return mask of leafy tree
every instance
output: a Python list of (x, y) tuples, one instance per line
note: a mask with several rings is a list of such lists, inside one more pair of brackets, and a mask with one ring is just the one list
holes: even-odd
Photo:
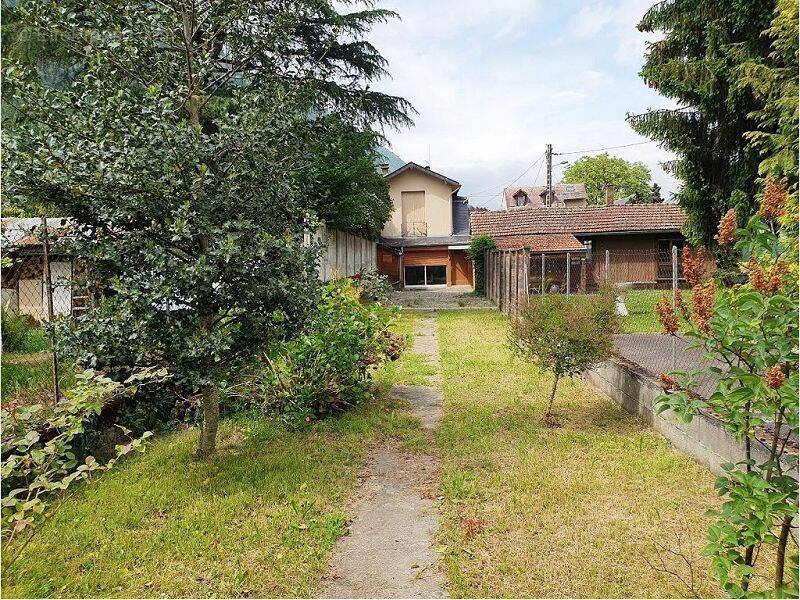
[(766, 60), (756, 57), (742, 64), (736, 72), (739, 76), (738, 85), (742, 88), (750, 90), (764, 106), (750, 114), (757, 120), (757, 128), (744, 135), (760, 152), (763, 159), (759, 167), (759, 173), (778, 179), (786, 176), (794, 188), (798, 178), (798, 140), (800, 136), (798, 125), (798, 42), (800, 35), (798, 28), (798, 3), (794, 0), (779, 0), (771, 25), (764, 33), (771, 42), (771, 51)]
[(648, 10), (639, 24), (640, 31), (661, 33), (663, 38), (650, 44), (641, 75), (648, 85), (679, 104), (679, 108), (652, 110), (640, 115), (628, 115), (628, 121), (637, 132), (658, 141), (679, 156), (669, 167), (684, 184), (676, 196), (688, 215), (687, 233), (694, 244), (711, 246), (716, 224), (728, 208), (735, 208), (741, 223), (755, 211), (756, 179), (759, 159), (757, 150), (743, 141), (744, 133), (758, 128), (753, 112), (762, 106), (753, 93), (739, 85), (738, 67), (752, 61), (763, 62), (769, 55), (769, 39), (761, 34), (769, 26), (776, 0), (729, 1), (725, 0), (670, 0), (658, 3)]
[(308, 187), (314, 192), (316, 213), (331, 227), (375, 240), (379, 237), (386, 221), (390, 218), (393, 207), (389, 194), (388, 185), (383, 176), (376, 168), (375, 163), (379, 156), (375, 146), (379, 135), (370, 130), (359, 130), (332, 118), (328, 122), (329, 132), (320, 138), (312, 149), (313, 160), (308, 177)]
[(653, 183), (651, 187), (650, 194), (650, 198), (649, 203), (663, 203), (664, 200), (661, 194), (661, 187), (657, 183)]
[(609, 289), (603, 289), (599, 294), (575, 296), (556, 294), (535, 295), (530, 298), (528, 304), (521, 310), (518, 318), (511, 323), (510, 340), (512, 348), (519, 354), (535, 363), (542, 369), (553, 372), (553, 384), (544, 417), (545, 423), (551, 423), (553, 404), (559, 380), (563, 377), (576, 375), (612, 356), (614, 347), (612, 334), (618, 328), (614, 293)]
[(604, 202), (605, 194), (605, 186), (609, 184), (615, 187), (617, 195), (622, 196), (634, 195), (638, 198), (649, 198), (651, 194), (649, 187), (650, 170), (641, 162), (631, 163), (620, 158), (610, 156), (606, 153), (595, 156), (583, 156), (565, 170), (562, 179), (562, 183), (585, 183), (588, 197), (589, 204), (600, 204)]
[[(788, 450), (787, 443), (798, 436), (798, 320), (797, 237), (791, 233), (796, 227), (797, 214), (787, 211), (787, 187), (770, 180), (759, 211), (738, 231), (733, 210), (722, 219), (717, 236), (721, 252), (732, 252), (744, 258), (740, 268), (748, 281), (742, 285), (724, 288), (708, 277), (693, 286), (690, 308), (677, 299), (685, 324), (685, 332), (704, 353), (704, 365), (689, 372), (678, 372), (662, 377), (671, 392), (657, 400), (661, 411), (670, 409), (689, 423), (702, 411), (709, 412), (744, 444), (745, 461), (722, 466), (725, 472), (716, 486), (725, 503), (713, 513), (717, 521), (709, 528), (706, 554), (712, 558), (713, 571), (723, 588), (734, 597), (798, 597), (798, 562), (796, 538), (792, 539), (791, 530), (798, 517), (797, 456)], [(680, 326), (667, 296), (661, 301), (659, 315), (666, 332), (676, 336)], [(689, 392), (702, 374), (718, 380), (715, 391), (706, 399)], [(768, 459), (758, 460), (753, 448), (761, 447)], [(775, 552), (762, 551), (771, 546)]]
[(97, 309), (81, 317), (70, 331), (73, 350), (80, 363), (97, 367), (124, 365), (166, 366), (178, 384), (201, 395), (203, 415), (200, 455), (213, 452), (219, 416), (219, 382), (228, 379), (272, 342), (294, 335), (316, 305), (315, 248), (303, 241), (313, 227), (314, 196), (304, 176), (314, 162), (309, 150), (320, 136), (328, 135), (328, 119), (337, 118), (355, 128), (404, 124), (408, 121), (406, 101), (368, 89), (367, 82), (384, 74), (384, 60), (362, 37), (372, 24), (392, 17), (392, 12), (368, 9), (340, 15), (328, 0), (254, 1), (243, 0), (142, 3), (100, 3), (66, 0), (57, 2), (27, 2), (20, 7), (25, 26), (57, 37), (74, 63), (81, 65), (70, 86), (46, 86), (36, 69), (16, 61), (5, 61), (4, 76), (14, 108), (24, 114), (24, 127), (14, 127), (4, 138), (8, 194), (15, 202), (45, 198), (76, 219), (70, 251), (90, 265), (88, 284), (99, 301)]
[(491, 236), (485, 235), (480, 235), (472, 238), (467, 254), (473, 260), (475, 271), (475, 284), (474, 291), (478, 294), (485, 295), (486, 282), (485, 277), (485, 261), (484, 263), (485, 252), (496, 248), (495, 240)]

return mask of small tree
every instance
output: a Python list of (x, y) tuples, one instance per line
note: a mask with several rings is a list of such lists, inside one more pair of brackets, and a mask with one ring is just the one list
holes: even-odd
[[(688, 423), (701, 411), (711, 412), (744, 445), (745, 461), (723, 465), (725, 475), (717, 480), (717, 490), (726, 499), (721, 509), (711, 513), (717, 520), (709, 529), (706, 554), (712, 558), (713, 571), (723, 588), (734, 597), (798, 597), (798, 563), (796, 539), (792, 541), (791, 529), (798, 515), (797, 457), (789, 452), (787, 444), (798, 436), (798, 329), (797, 222), (796, 195), (788, 203), (786, 186), (770, 180), (760, 210), (743, 229), (736, 230), (736, 215), (732, 209), (721, 220), (717, 237), (722, 252), (734, 251), (744, 259), (739, 265), (748, 282), (725, 289), (710, 277), (698, 282), (692, 289), (691, 307), (678, 302), (687, 326), (686, 334), (705, 352), (706, 364), (690, 372), (678, 372), (661, 376), (672, 392), (658, 399), (660, 411), (671, 409)], [(666, 332), (676, 336), (679, 325), (667, 296), (659, 304), (659, 317)], [(718, 379), (715, 391), (706, 399), (690, 393), (701, 373)], [(755, 577), (761, 571), (774, 574), (773, 585), (753, 591), (754, 582), (769, 579)], [(759, 445), (766, 451), (767, 461), (757, 461), (752, 449)], [(771, 568), (761, 564), (771, 556), (775, 559)], [(774, 553), (760, 551), (765, 546), (774, 546)]]
[(543, 369), (553, 372), (553, 383), (544, 419), (546, 423), (552, 423), (552, 408), (559, 380), (563, 377), (576, 375), (609, 358), (613, 352), (613, 342), (612, 333), (618, 329), (614, 293), (609, 289), (604, 289), (598, 294), (587, 296), (570, 296), (551, 294), (532, 297), (517, 319), (511, 323), (510, 338), (511, 346), (517, 353), (533, 362)]
[(493, 238), (487, 235), (480, 235), (473, 238), (470, 244), (470, 247), (467, 252), (468, 256), (473, 260), (475, 269), (475, 284), (474, 289), (475, 293), (485, 295), (485, 252), (497, 248)]

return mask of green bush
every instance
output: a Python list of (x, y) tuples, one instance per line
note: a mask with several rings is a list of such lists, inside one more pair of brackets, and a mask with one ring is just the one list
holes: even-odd
[(475, 269), (475, 281), (474, 290), (476, 294), (485, 295), (485, 265), (484, 261), (485, 251), (497, 248), (493, 238), (487, 235), (479, 235), (472, 239), (467, 254), (473, 260)]
[(544, 418), (546, 423), (550, 421), (558, 381), (563, 376), (576, 375), (611, 356), (613, 349), (613, 333), (619, 328), (615, 307), (615, 296), (611, 289), (603, 289), (600, 293), (591, 295), (575, 295), (547, 294), (531, 297), (527, 306), (522, 309), (518, 319), (512, 322), (510, 337), (511, 346), (517, 353), (554, 374), (553, 386)]
[(27, 316), (21, 315), (16, 315), (2, 307), (0, 314), (0, 328), (2, 331), (2, 346), (4, 352), (21, 352), (25, 350), (30, 334), (31, 328), (31, 324)]
[(397, 358), (402, 348), (402, 340), (388, 330), (395, 312), (379, 302), (361, 303), (362, 289), (349, 279), (342, 279), (329, 284), (324, 288), (320, 305), (308, 331), (298, 339), (283, 345), (267, 359), (268, 371), (263, 385), (268, 409), (277, 411), (288, 425), (295, 426), (332, 415), (364, 401), (370, 395), (370, 385), (374, 368), (388, 358)]

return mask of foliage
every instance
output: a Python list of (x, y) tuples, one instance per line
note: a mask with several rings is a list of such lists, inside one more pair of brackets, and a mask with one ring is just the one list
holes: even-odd
[(618, 329), (614, 292), (610, 289), (604, 289), (593, 295), (569, 296), (558, 294), (547, 294), (531, 297), (527, 305), (522, 309), (518, 318), (511, 323), (510, 338), (511, 345), (515, 352), (537, 364), (541, 369), (551, 371), (554, 376), (553, 385), (544, 418), (549, 423), (558, 382), (561, 377), (576, 375), (611, 356), (613, 349), (612, 333)]
[(603, 204), (605, 200), (605, 185), (614, 185), (616, 197), (621, 197), (633, 195), (639, 202), (649, 202), (652, 196), (652, 192), (649, 186), (651, 174), (647, 166), (640, 162), (631, 163), (621, 158), (610, 156), (606, 153), (594, 156), (583, 156), (565, 169), (562, 179), (562, 183), (585, 183), (589, 204)]
[[(676, 390), (658, 399), (661, 411), (671, 409), (688, 423), (701, 411), (711, 411), (744, 445), (746, 460), (724, 466), (725, 475), (717, 481), (718, 492), (726, 499), (721, 509), (713, 512), (716, 522), (709, 530), (706, 554), (712, 557), (714, 573), (725, 590), (734, 597), (763, 596), (796, 597), (798, 593), (797, 546), (790, 541), (790, 530), (798, 512), (796, 471), (797, 457), (786, 450), (787, 441), (798, 436), (798, 289), (796, 265), (797, 238), (783, 233), (779, 225), (787, 197), (786, 186), (769, 182), (760, 211), (749, 219), (745, 227), (736, 231), (736, 248), (722, 247), (743, 257), (740, 267), (747, 283), (719, 290), (711, 278), (700, 282), (693, 288), (691, 306), (681, 308), (687, 327), (686, 332), (704, 352), (708, 366), (672, 374), (676, 380), (664, 378)], [(706, 400), (689, 392), (700, 374), (709, 374), (719, 379), (715, 390)], [(774, 573), (774, 582), (765, 589), (754, 589), (760, 572)], [(754, 445), (762, 446), (769, 459), (758, 461), (752, 451)], [(672, 334), (677, 333), (677, 323), (664, 319)], [(774, 566), (763, 565), (769, 555), (775, 557)], [(763, 550), (770, 545), (777, 550), (774, 554)], [(720, 234), (722, 241), (732, 241), (731, 236)], [(725, 364), (721, 370), (713, 364)]]
[(53, 415), (42, 424), (36, 420), (35, 415), (43, 410), (43, 405), (19, 406), (12, 402), (2, 410), (2, 532), (4, 567), (8, 567), (16, 560), (41, 526), (78, 482), (90, 480), (113, 467), (119, 458), (134, 451), (142, 451), (144, 441), (150, 433), (117, 446), (114, 457), (103, 464), (90, 455), (80, 461), (73, 446), (77, 437), (85, 432), (87, 424), (112, 397), (131, 392), (137, 385), (157, 377), (164, 377), (164, 372), (144, 371), (131, 376), (123, 385), (98, 373), (88, 370), (78, 376), (76, 385), (66, 392), (65, 398), (57, 404)]
[(362, 131), (332, 119), (327, 119), (329, 131), (317, 139), (312, 150), (313, 160), (309, 170), (308, 190), (313, 190), (316, 211), (329, 227), (374, 240), (379, 238), (384, 225), (391, 215), (393, 208), (388, 185), (383, 176), (376, 168), (375, 163), (379, 156), (376, 147), (378, 135), (370, 130)]
[(649, 43), (645, 63), (640, 73), (646, 84), (677, 104), (678, 108), (651, 110), (641, 115), (628, 115), (628, 121), (637, 132), (659, 142), (679, 157), (668, 166), (683, 184), (675, 197), (688, 214), (687, 234), (693, 244), (711, 247), (717, 221), (730, 208), (735, 208), (742, 223), (755, 211), (756, 180), (759, 158), (757, 150), (743, 142), (743, 134), (758, 127), (752, 113), (763, 105), (751, 92), (738, 84), (738, 68), (745, 63), (766, 61), (770, 52), (769, 39), (762, 35), (772, 17), (775, 0), (736, 1), (718, 0), (683, 0), (657, 3), (647, 11), (639, 24), (639, 31), (659, 32), (659, 40)]
[(4, 307), (0, 311), (0, 327), (2, 330), (2, 346), (3, 352), (24, 352), (31, 346), (32, 332), (33, 326), (28, 316), (14, 314)]
[(24, 126), (16, 127), (4, 138), (8, 196), (18, 202), (47, 199), (77, 220), (69, 251), (89, 265), (87, 286), (99, 300), (98, 309), (81, 316), (73, 329), (65, 330), (65, 345), (84, 366), (167, 366), (181, 388), (202, 393), (203, 419), (200, 454), (212, 453), (219, 413), (218, 385), (271, 344), (291, 336), (306, 322), (316, 301), (316, 247), (302, 242), (314, 229), (315, 196), (306, 185), (313, 141), (327, 134), (330, 118), (356, 128), (406, 124), (407, 102), (369, 89), (367, 83), (384, 74), (385, 61), (363, 38), (371, 25), (394, 16), (390, 11), (368, 9), (340, 15), (331, 2), (314, 0), (165, 3), (88, 3), (72, 0), (55, 3), (25, 2), (20, 9), (25, 25), (57, 37), (78, 69), (68, 88), (43, 85), (36, 71), (19, 62), (5, 61), (5, 80), (13, 105), (24, 114)]
[(352, 277), (358, 288), (360, 293), (360, 299), (362, 303), (371, 302), (377, 302), (386, 305), (390, 302), (390, 295), (392, 291), (392, 287), (387, 276), (381, 274), (375, 270), (370, 270), (357, 273)]
[(798, 176), (798, 141), (800, 134), (798, 127), (798, 52), (798, 3), (794, 0), (778, 0), (771, 26), (763, 33), (772, 41), (770, 54), (765, 61), (757, 57), (746, 62), (737, 69), (738, 80), (737, 85), (744, 89), (749, 89), (764, 106), (749, 115), (757, 120), (758, 128), (744, 135), (760, 152), (763, 159), (759, 166), (759, 174), (779, 179), (786, 176), (794, 186)]
[(475, 283), (474, 290), (476, 294), (485, 295), (486, 284), (485, 279), (485, 252), (496, 248), (496, 244), (493, 238), (487, 235), (479, 235), (472, 238), (467, 254), (473, 260), (475, 271)]
[(397, 358), (402, 348), (402, 339), (388, 331), (393, 312), (380, 303), (362, 304), (360, 300), (361, 290), (350, 279), (341, 279), (326, 285), (316, 313), (306, 333), (278, 350), (277, 355), (266, 359), (269, 368), (264, 385), (267, 407), (278, 411), (286, 423), (296, 426), (329, 416), (361, 403), (369, 396), (371, 379), (375, 367), (387, 358)]

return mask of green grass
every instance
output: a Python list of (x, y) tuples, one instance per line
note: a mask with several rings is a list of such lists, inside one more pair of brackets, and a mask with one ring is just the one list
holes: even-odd
[[(49, 350), (49, 340), (44, 329), (40, 327), (29, 327), (19, 348), (14, 352), (3, 352), (0, 370), (0, 393), (4, 405), (11, 399), (28, 404), (38, 402), (52, 402), (52, 359)], [(62, 386), (70, 386), (74, 381), (74, 374), (65, 364), (61, 369), (60, 378)]]
[[(703, 511), (719, 504), (712, 474), (669, 446), (663, 438), (607, 398), (590, 390), (582, 380), (569, 379), (560, 384), (555, 406), (560, 428), (545, 427), (541, 419), (552, 378), (512, 356), (506, 347), (507, 320), (497, 312), (468, 313), (452, 312), (439, 315), (445, 406), (438, 441), (442, 456), (443, 525), (439, 535), (453, 597), (627, 597), (682, 596), (688, 592), (677, 581), (649, 567), (648, 560), (657, 564), (654, 540), (676, 549), (675, 534), (684, 537), (683, 550), (695, 562), (695, 574), (702, 594), (719, 596), (722, 592), (709, 582), (708, 563), (701, 555), (707, 522)], [(682, 572), (686, 569), (674, 556), (668, 565)]]
[[(626, 294), (625, 302), (629, 313), (627, 317), (622, 318), (622, 333), (660, 333), (662, 329), (655, 312), (655, 305), (665, 292), (671, 297), (671, 290), (632, 290)], [(685, 302), (689, 303), (691, 299), (691, 290), (681, 290)]]
[(416, 354), (411, 351), (414, 341), (414, 333), (419, 316), (418, 312), (403, 310), (394, 328), (399, 333), (406, 339), (407, 349), (399, 360), (387, 366), (387, 374), (393, 383), (405, 385), (431, 385), (430, 377), (436, 374), (436, 368), (425, 355)]
[[(381, 393), (374, 399), (341, 416), (300, 431), (288, 431), (272, 420), (238, 418), (222, 424), (217, 454), (201, 462), (194, 458), (199, 435), (196, 429), (164, 435), (149, 445), (144, 455), (124, 459), (117, 468), (90, 485), (83, 486), (47, 522), (18, 561), (3, 573), (3, 597), (234, 597), (300, 597), (312, 594), (321, 575), (326, 571), (328, 554), (337, 538), (345, 532), (348, 501), (371, 444), (390, 439), (410, 451), (426, 447), (419, 424), (403, 402), (389, 399), (385, 392), (395, 376), (391, 366), (381, 370), (376, 380)], [(412, 330), (414, 317), (404, 317), (398, 328)]]

